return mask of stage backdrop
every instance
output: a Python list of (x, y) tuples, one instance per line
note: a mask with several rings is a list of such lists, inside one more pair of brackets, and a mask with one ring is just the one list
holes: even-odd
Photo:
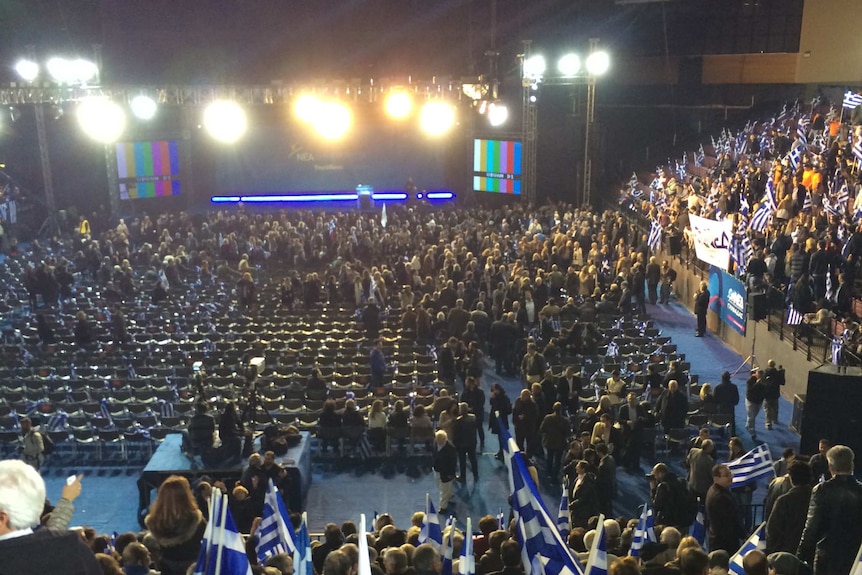
[(322, 141), (305, 125), (275, 120), (253, 124), (239, 145), (212, 147), (214, 156), (213, 191), (222, 194), (288, 193), (354, 191), (358, 185), (370, 185), (376, 191), (403, 190), (407, 178), (411, 176), (418, 189), (440, 189), (446, 187), (446, 153), (447, 139), (430, 139), (422, 134), (414, 122), (399, 124), (387, 121), (355, 123), (347, 140), (331, 143)]
[(716, 313), (722, 321), (739, 333), (744, 336), (746, 331), (746, 293), (745, 286), (737, 279), (723, 270), (711, 265), (709, 281), (710, 301), (710, 309)]

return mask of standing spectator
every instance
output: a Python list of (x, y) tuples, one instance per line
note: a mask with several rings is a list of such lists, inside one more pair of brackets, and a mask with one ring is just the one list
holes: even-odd
[(503, 455), (503, 445), (504, 441), (499, 428), (501, 421), (504, 428), (509, 429), (509, 416), (512, 412), (512, 405), (510, 400), (505, 391), (499, 383), (495, 382), (491, 387), (490, 408), (489, 429), (493, 435), (498, 435), (499, 443), (499, 449), (495, 455), (496, 459), (502, 459)]
[(40, 469), (44, 456), (44, 440), (41, 433), (33, 428), (31, 418), (24, 417), (19, 420), (21, 431), (20, 446), (21, 460), (38, 471)]
[(616, 463), (613, 457), (609, 453), (608, 445), (600, 442), (596, 447), (596, 452), (599, 457), (599, 462), (596, 482), (597, 492), (597, 497), (599, 502), (600, 510), (606, 517), (614, 517), (613, 510), (613, 500), (615, 496), (617, 487), (616, 472)]
[(731, 377), (729, 371), (724, 371), (721, 376), (721, 381), (716, 387), (714, 391), (714, 396), (718, 413), (731, 415), (732, 433), (735, 433), (735, 408), (739, 401), (739, 391), (735, 384), (731, 383)]
[(386, 360), (382, 350), (382, 340), (378, 338), (374, 340), (373, 347), (370, 353), (370, 369), (371, 367), (370, 382), (372, 388), (382, 388), (385, 384)]
[(665, 431), (672, 429), (679, 429), (685, 427), (686, 418), (688, 413), (688, 399), (685, 394), (680, 391), (679, 386), (676, 380), (670, 380), (668, 387), (662, 394), (657, 402), (656, 410)]
[(218, 429), (219, 437), (221, 441), (222, 460), (224, 465), (236, 461), (241, 457), (245, 432), (243, 424), (239, 416), (236, 411), (236, 404), (231, 402), (226, 405), (219, 422)]
[(250, 272), (245, 272), (237, 283), (236, 286), (237, 300), (240, 311), (245, 311), (253, 308), (256, 302), (256, 288)]
[(788, 471), (789, 481), (792, 487), (789, 491), (776, 499), (766, 523), (767, 543), (767, 553), (781, 552), (796, 553), (801, 538), (805, 522), (800, 519), (807, 514), (811, 495), (811, 467), (804, 461), (794, 461), (790, 466)]
[(576, 475), (571, 487), (569, 497), (569, 505), (570, 519), (572, 528), (580, 527), (586, 528), (590, 518), (600, 513), (600, 507), (595, 482), (595, 477), (589, 470), (589, 463), (585, 460), (580, 460), (575, 467)]
[(547, 454), (548, 472), (550, 478), (555, 481), (559, 478), (560, 469), (562, 456), (567, 446), (567, 441), (571, 428), (568, 418), (562, 415), (562, 404), (559, 402), (555, 402), (552, 408), (552, 412), (544, 417), (540, 425), (540, 430), (542, 437), (542, 442)]
[(163, 575), (184, 575), (190, 566), (196, 561), (206, 526), (206, 522), (195, 502), (187, 480), (178, 476), (171, 476), (163, 482), (145, 520), (145, 524), (160, 547), (159, 569)]
[(647, 476), (650, 481), (651, 495), (656, 524), (668, 526), (678, 526), (679, 506), (682, 499), (679, 495), (682, 486), (678, 477), (663, 463), (657, 463), (653, 468), (651, 473)]
[(817, 483), (831, 479), (832, 475), (828, 464), (827, 455), (828, 450), (832, 447), (832, 443), (827, 439), (820, 439), (818, 443), (818, 452), (811, 457), (809, 461), (812, 471), (813, 481)]
[(367, 303), (361, 314), (361, 319), (366, 331), (366, 337), (373, 339), (377, 338), (379, 334), (381, 326), (380, 314), (380, 310), (373, 298), (370, 298)]
[(578, 412), (580, 401), (581, 381), (578, 375), (576, 367), (571, 365), (566, 368), (564, 375), (558, 379), (556, 387), (556, 398), (563, 404), (564, 410), (567, 414), (573, 415)]
[(706, 322), (707, 314), (710, 298), (710, 294), (707, 282), (703, 281), (700, 284), (700, 288), (695, 297), (694, 311), (697, 318), (697, 325), (695, 335), (697, 337), (704, 337), (706, 330)]
[(764, 371), (764, 376), (763, 380), (765, 384), (763, 405), (766, 416), (766, 429), (771, 430), (774, 424), (778, 422), (779, 399), (781, 394), (781, 386), (785, 384), (784, 375), (784, 370), (776, 367), (776, 362), (770, 358)]
[(689, 488), (697, 495), (700, 500), (704, 499), (713, 481), (712, 470), (715, 464), (713, 457), (714, 449), (714, 445), (711, 439), (704, 439), (700, 447), (691, 448), (686, 458), (686, 466), (689, 472), (688, 479)]
[(832, 479), (815, 487), (812, 491), (808, 515), (797, 553), (798, 558), (814, 567), (814, 575), (843, 575), (851, 572), (857, 551), (862, 543), (862, 483), (853, 477), (854, 467), (854, 453), (848, 446), (836, 445), (828, 450), (826, 455)]
[(457, 372), (456, 366), (458, 364), (460, 352), (460, 344), (457, 338), (453, 336), (448, 338), (446, 345), (443, 346), (438, 355), (438, 379), (449, 386), (455, 387)]
[(535, 343), (531, 342), (527, 345), (527, 352), (522, 361), (521, 370), (523, 376), (528, 384), (537, 383), (541, 380), (547, 368), (547, 364), (543, 355), (537, 351), (537, 347)]
[(747, 380), (746, 387), (746, 398), (745, 398), (747, 418), (746, 419), (746, 428), (752, 436), (755, 442), (757, 438), (756, 431), (756, 419), (761, 409), (765, 396), (767, 385), (764, 376), (764, 370), (758, 368), (752, 376)]
[(198, 401), (195, 405), (195, 413), (189, 420), (186, 433), (188, 438), (189, 443), (187, 452), (193, 456), (197, 455), (204, 456), (213, 448), (215, 429), (215, 421), (213, 417), (207, 413), (208, 409), (205, 401)]
[(478, 465), (476, 456), (477, 434), (477, 417), (470, 412), (469, 405), (465, 402), (461, 402), (458, 406), (458, 416), (454, 423), (454, 442), (458, 455), (460, 474), (458, 478), (460, 482), (466, 483), (466, 463), (468, 457), (469, 459), (473, 475), (474, 483), (478, 481)]
[(514, 403), (512, 411), (514, 430), (515, 428), (515, 438), (519, 448), (526, 453), (528, 457), (532, 457), (536, 450), (536, 432), (539, 422), (539, 414), (537, 406), (533, 400), (529, 390), (524, 389)]
[(676, 281), (677, 275), (676, 271), (670, 268), (668, 261), (662, 261), (660, 293), (660, 303), (665, 305), (669, 304), (669, 300), (673, 290), (673, 283)]
[(465, 383), (465, 389), (460, 398), (469, 405), (471, 413), (476, 416), (477, 433), (480, 450), (484, 450), (484, 443), (485, 439), (484, 428), (485, 402), (485, 394), (478, 381), (474, 378), (468, 377)]
[(623, 431), (623, 437), (624, 451), (621, 462), (626, 471), (633, 473), (640, 472), (640, 458), (642, 433), (645, 415), (644, 408), (639, 404), (635, 393), (629, 392), (626, 398), (626, 402), (620, 409), (619, 418)]
[(658, 298), (658, 294), (657, 290), (662, 274), (661, 266), (659, 265), (655, 256), (651, 256), (646, 267), (646, 279), (649, 301), (651, 305), (656, 305)]
[(711, 551), (724, 550), (730, 553), (735, 553), (739, 546), (740, 539), (748, 536), (738, 519), (736, 502), (730, 490), (733, 477), (731, 470), (725, 464), (718, 464), (712, 469), (713, 483), (707, 493), (705, 507), (708, 523), (709, 547)]
[(456, 449), (449, 441), (445, 431), (438, 430), (435, 435), (435, 446), (433, 460), (433, 467), (435, 474), (435, 478), (440, 495), (438, 511), (445, 515), (454, 512), (449, 507), (453, 494), (453, 486), (452, 484), (456, 477), (457, 457)]

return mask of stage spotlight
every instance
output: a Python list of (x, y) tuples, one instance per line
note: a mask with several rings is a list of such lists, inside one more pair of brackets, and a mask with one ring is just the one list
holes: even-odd
[(39, 64), (33, 61), (26, 59), (20, 59), (14, 68), (21, 79), (27, 82), (33, 82), (38, 77), (39, 71)]
[(131, 100), (130, 107), (134, 115), (141, 120), (149, 120), (153, 118), (157, 111), (157, 103), (150, 97), (143, 95), (138, 95)]
[(452, 105), (441, 101), (432, 101), (426, 103), (422, 110), (420, 121), (421, 128), (428, 134), (434, 136), (439, 136), (447, 132), (454, 126), (455, 120), (455, 111)]
[(73, 78), (80, 83), (85, 84), (98, 77), (98, 68), (94, 62), (79, 58), (71, 62), (72, 72)]
[(385, 106), (388, 114), (395, 119), (402, 119), (408, 116), (412, 109), (412, 100), (409, 94), (401, 91), (396, 91), (390, 93), (387, 97)]
[(607, 52), (603, 51), (596, 51), (589, 55), (586, 60), (586, 68), (589, 74), (593, 76), (600, 76), (606, 73), (610, 66), (610, 58)]
[(67, 84), (86, 83), (98, 76), (98, 69), (96, 65), (89, 61), (82, 59), (71, 60), (59, 57), (55, 57), (48, 60), (46, 67), (50, 76), (59, 84)]
[(318, 134), (324, 138), (330, 140), (336, 140), (342, 138), (348, 131), (352, 123), (352, 115), (350, 109), (342, 103), (338, 102), (326, 102), (320, 106), (318, 116), (313, 122), (314, 127)]
[(540, 78), (544, 73), (546, 69), (546, 61), (542, 55), (534, 55), (525, 60), (523, 64), (523, 76), (529, 78)]
[(120, 106), (110, 100), (102, 98), (87, 98), (80, 103), (77, 112), (77, 119), (83, 131), (91, 138), (102, 143), (112, 143), (118, 140), (125, 128), (126, 122), (126, 114)]
[(498, 103), (491, 103), (488, 108), (488, 120), (491, 126), (497, 127), (505, 123), (508, 118), (508, 110), (505, 105)]
[(294, 110), (298, 118), (302, 121), (312, 123), (316, 121), (320, 114), (322, 103), (317, 97), (309, 94), (306, 94), (299, 96), (294, 105)]
[(203, 124), (209, 135), (218, 141), (226, 143), (233, 143), (239, 140), (247, 130), (247, 121), (245, 112), (237, 103), (229, 101), (217, 101), (210, 104), (204, 111)]
[(566, 77), (571, 77), (576, 75), (580, 70), (581, 62), (580, 64), (580, 59), (577, 54), (570, 53), (562, 56), (558, 62), (558, 70), (560, 74)]

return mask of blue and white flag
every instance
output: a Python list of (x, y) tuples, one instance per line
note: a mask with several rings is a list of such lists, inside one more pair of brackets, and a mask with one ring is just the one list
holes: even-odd
[(743, 559), (748, 552), (757, 549), (765, 552), (766, 546), (766, 542), (765, 523), (762, 523), (752, 534), (735, 554), (730, 558), (729, 567), (729, 572), (738, 575), (745, 575), (743, 564)]
[(476, 570), (472, 531), (472, 522), (470, 517), (466, 518), (466, 528), (462, 545), (458, 571), (460, 575), (475, 575)]
[(295, 541), (296, 548), (293, 555), (294, 575), (313, 575), (314, 571), (313, 568), (310, 539), (307, 524), (307, 513), (302, 513), (302, 522)]
[(502, 508), (501, 509), (497, 516), (499, 528), (501, 530), (505, 530), (505, 516), (503, 511)]
[(633, 537), (632, 544), (629, 552), (629, 556), (634, 557), (639, 557), (642, 548), (645, 542), (649, 541), (653, 542), (657, 542), (657, 537), (655, 531), (655, 527), (653, 511), (648, 501), (643, 507), (642, 513), (634, 532)]
[(370, 557), (369, 552), (367, 535), (366, 520), (365, 514), (360, 514), (360, 519), (358, 543), (358, 568), (357, 575), (371, 575)]
[(803, 319), (803, 314), (795, 309), (793, 305), (789, 304), (787, 312), (785, 321), (786, 325), (796, 326), (801, 324)]
[(658, 220), (653, 220), (650, 227), (650, 230), (647, 242), (650, 249), (654, 254), (660, 249), (662, 236), (662, 229)]
[(737, 270), (740, 274), (746, 270), (748, 261), (752, 258), (753, 250), (750, 239), (747, 234), (734, 234), (731, 238), (730, 253), (730, 257), (737, 266)]
[(695, 156), (695, 165), (699, 167), (703, 165), (706, 156), (703, 144), (701, 144)]
[(755, 211), (751, 218), (749, 226), (749, 228), (758, 232), (763, 232), (768, 226), (773, 216), (773, 212), (764, 201)]
[(767, 178), (766, 189), (764, 199), (764, 203), (768, 206), (771, 211), (777, 210), (777, 202), (775, 189), (771, 178)]
[(807, 147), (808, 143), (807, 137), (808, 125), (808, 119), (802, 117), (797, 122), (797, 135), (799, 139), (803, 146)]
[(210, 517), (213, 519), (207, 523), (201, 542), (201, 546), (196, 564), (192, 575), (208, 575), (207, 563), (209, 558), (209, 550), (213, 535), (213, 528), (216, 522), (214, 518), (219, 518), (221, 514), (221, 505), (223, 498), (216, 495), (216, 490), (212, 490), (209, 502)]
[(202, 541), (202, 551), (194, 570), (194, 575), (251, 575), (252, 571), (245, 550), (245, 545), (229, 510), (226, 495), (215, 496), (214, 504), (220, 499), (221, 503), (213, 506), (212, 510), (218, 513), (211, 513), (211, 523), (215, 523), (212, 528), (209, 538), (205, 537)]
[(557, 527), (562, 538), (566, 540), (571, 530), (569, 507), (569, 499), (566, 481), (563, 481), (562, 491), (559, 509), (557, 519)]
[(418, 538), (419, 544), (430, 543), (439, 550), (443, 542), (442, 531), (439, 521), (439, 517), (430, 499), (430, 495), (426, 493), (426, 499), (425, 514)]
[(836, 206), (841, 213), (845, 213), (847, 211), (848, 203), (850, 199), (850, 192), (847, 183), (843, 182), (838, 191), (836, 198)]
[(453, 575), (453, 553), (455, 528), (453, 519), (451, 515), (446, 524), (446, 528), (444, 531), (443, 548), (441, 554), (442, 564), (441, 575)]
[(843, 107), (853, 109), (862, 104), (862, 94), (855, 93), (851, 91), (846, 91), (844, 95), (843, 102)]
[(840, 210), (839, 210), (837, 206), (831, 204), (827, 196), (825, 194), (822, 198), (822, 204), (825, 211), (831, 216), (838, 217), (840, 218), (842, 214)]
[(598, 520), (596, 533), (592, 547), (589, 552), (587, 563), (585, 570), (585, 575), (607, 575), (608, 571), (607, 548), (607, 535), (604, 526), (604, 515), (600, 514)]
[(525, 570), (536, 554), (540, 555), (548, 575), (583, 575), (583, 569), (567, 544), (560, 534), (553, 519), (542, 501), (539, 491), (528, 470), (525, 459), (507, 429), (500, 423), (499, 428), (501, 441), (512, 487), (512, 503), (515, 516), (523, 525), (522, 557), (526, 557)]
[(770, 450), (766, 444), (761, 444), (739, 458), (726, 464), (733, 473), (733, 478), (731, 487), (739, 487), (751, 484), (762, 478), (775, 476)]
[(608, 344), (606, 352), (606, 357), (619, 357), (619, 347), (615, 341), (611, 340)]
[(806, 193), (805, 198), (803, 202), (802, 211), (805, 212), (810, 212), (812, 209), (813, 205), (811, 197), (811, 193)]
[(843, 339), (837, 336), (833, 336), (831, 344), (831, 360), (834, 365), (840, 365), (843, 349)]
[(862, 161), (862, 137), (855, 138), (852, 148), (852, 152), (854, 156), (858, 161)]
[(697, 514), (695, 520), (690, 529), (690, 535), (695, 538), (703, 549), (706, 550), (706, 533), (704, 511), (703, 505), (699, 503)]
[(795, 172), (798, 168), (800, 164), (802, 157), (802, 151), (801, 147), (797, 146), (792, 148), (788, 155), (788, 160), (790, 164), (791, 169)]
[(287, 510), (282, 498), (271, 479), (270, 478), (265, 498), (261, 522), (257, 531), (258, 541), (256, 551), (261, 564), (270, 556), (281, 553), (293, 554), (296, 549), (292, 527)]

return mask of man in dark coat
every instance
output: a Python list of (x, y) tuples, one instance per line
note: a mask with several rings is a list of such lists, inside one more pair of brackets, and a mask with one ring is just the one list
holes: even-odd
[(735, 408), (738, 404), (740, 399), (738, 388), (731, 381), (731, 377), (729, 371), (722, 372), (721, 381), (714, 389), (714, 396), (718, 413), (731, 415), (731, 419), (733, 427), (731, 430), (735, 434)]
[(528, 389), (524, 389), (514, 403), (512, 412), (512, 416), (516, 442), (521, 450), (526, 452), (527, 456), (530, 457), (535, 453), (538, 446), (536, 440), (538, 427), (540, 422), (539, 417), (539, 413), (537, 405)]
[(475, 415), (470, 412), (469, 405), (465, 402), (459, 403), (459, 415), (455, 422), (453, 427), (454, 437), (454, 442), (458, 455), (460, 473), (458, 480), (464, 484), (466, 481), (466, 466), (467, 458), (469, 458), (473, 476), (474, 482), (478, 482), (478, 466), (476, 457), (477, 435), (477, 419)]
[(640, 472), (640, 459), (644, 412), (644, 408), (638, 403), (638, 399), (635, 393), (631, 392), (627, 394), (626, 402), (619, 410), (619, 420), (622, 426), (624, 450), (621, 462), (626, 471), (631, 473)]
[(446, 510), (441, 512), (445, 514), (449, 514), (454, 510), (449, 508), (450, 503), (453, 495), (453, 482), (456, 478), (457, 464), (457, 452), (455, 447), (449, 440), (445, 431), (440, 430), (435, 433), (435, 445), (433, 459), (433, 468), (435, 477), (440, 494), (440, 498), (438, 510)]
[(599, 501), (600, 511), (607, 517), (614, 517), (613, 510), (613, 500), (615, 496), (617, 487), (616, 472), (616, 463), (613, 457), (609, 453), (607, 444), (599, 443), (596, 447), (596, 451), (599, 457), (599, 463), (596, 481), (597, 497)]
[(767, 554), (775, 552), (782, 552), (795, 553), (801, 539), (804, 526), (804, 522), (800, 520), (808, 511), (811, 494), (811, 469), (808, 463), (796, 459), (790, 465), (788, 471), (789, 480), (792, 486), (790, 490), (776, 499), (766, 524), (767, 542)]
[(573, 415), (577, 413), (580, 405), (580, 394), (582, 384), (577, 372), (577, 368), (573, 366), (568, 366), (563, 376), (558, 378), (556, 388), (556, 398), (563, 406), (565, 413)]
[(657, 291), (658, 285), (661, 279), (661, 267), (658, 263), (655, 256), (651, 256), (649, 262), (646, 267), (646, 280), (649, 300), (650, 304), (655, 305), (658, 300), (658, 293)]
[(518, 335), (518, 328), (514, 325), (511, 314), (504, 314), (500, 320), (494, 322), (491, 326), (489, 337), (489, 341), (495, 362), (495, 373), (502, 376), (505, 369), (511, 376), (512, 359), (517, 341)]
[(543, 445), (546, 450), (548, 459), (548, 474), (553, 480), (557, 480), (559, 476), (562, 457), (563, 452), (565, 451), (568, 443), (568, 437), (571, 431), (571, 425), (568, 419), (562, 413), (562, 404), (559, 402), (554, 402), (552, 409), (552, 413), (545, 415), (540, 425), (540, 429)]
[(706, 320), (710, 297), (710, 294), (707, 282), (702, 281), (698, 292), (695, 297), (694, 312), (697, 318), (696, 337), (704, 337), (706, 330)]
[(676, 380), (671, 380), (668, 385), (668, 389), (664, 391), (657, 402), (656, 410), (660, 417), (661, 423), (665, 431), (672, 429), (679, 429), (685, 427), (688, 410), (688, 399), (684, 393), (680, 391), (679, 386)]
[(571, 527), (586, 527), (590, 518), (599, 514), (600, 509), (594, 475), (589, 472), (589, 462), (582, 460), (576, 464), (576, 476), (571, 489), (569, 499), (569, 507)]
[(725, 464), (718, 464), (713, 469), (713, 484), (708, 490), (705, 503), (706, 517), (708, 521), (709, 547), (712, 552), (721, 549), (733, 554), (738, 550), (740, 540), (748, 535), (739, 521), (735, 499), (730, 491), (733, 475), (730, 469)]
[(807, 519), (796, 556), (814, 567), (814, 575), (843, 575), (851, 572), (856, 555), (862, 541), (862, 482), (854, 478), (854, 453), (848, 446), (837, 445), (828, 450), (827, 457), (831, 479), (815, 487), (812, 492)]
[(678, 507), (681, 498), (679, 496), (682, 484), (677, 476), (663, 463), (656, 463), (648, 477), (650, 484), (653, 509), (656, 524), (660, 525), (680, 527), (678, 519)]
[(187, 427), (187, 432), (189, 443), (189, 452), (193, 455), (203, 455), (212, 449), (214, 440), (215, 425), (215, 421), (213, 417), (207, 413), (207, 406), (205, 402), (201, 401), (195, 405), (195, 413), (189, 420)]

